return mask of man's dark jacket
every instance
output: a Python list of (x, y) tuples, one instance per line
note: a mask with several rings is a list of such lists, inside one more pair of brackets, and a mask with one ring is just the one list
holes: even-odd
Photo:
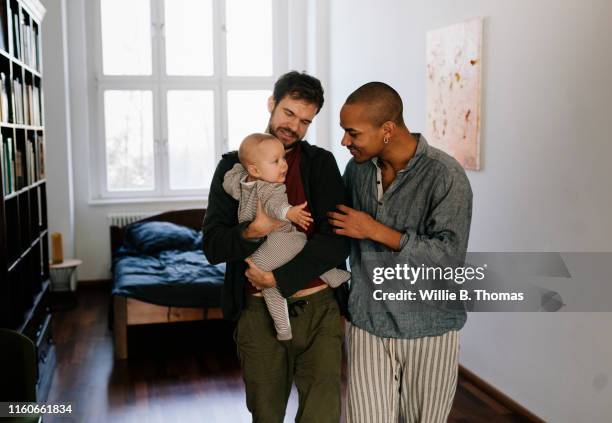
[[(349, 253), (349, 243), (347, 238), (333, 234), (326, 213), (335, 210), (337, 204), (346, 204), (345, 188), (335, 159), (331, 153), (301, 140), (302, 149), (300, 163), (300, 172), (308, 205), (311, 211), (315, 227), (314, 234), (297, 256), (286, 264), (273, 271), (279, 289), (283, 296), (287, 298), (306, 286), (309, 282), (331, 268), (338, 267), (345, 269), (345, 261)], [(222, 186), (224, 176), (238, 161), (237, 152), (231, 152), (223, 155), (213, 177), (208, 199), (208, 205), (203, 224), (203, 252), (212, 264), (226, 262), (226, 271), (221, 303), (225, 319), (237, 320), (245, 304), (246, 264), (243, 260), (248, 257), (262, 244), (264, 239), (257, 241), (245, 239), (241, 234), (250, 222), (237, 223), (238, 202), (225, 192)], [(347, 283), (334, 290), (342, 312), (346, 315), (346, 304), (348, 293)]]

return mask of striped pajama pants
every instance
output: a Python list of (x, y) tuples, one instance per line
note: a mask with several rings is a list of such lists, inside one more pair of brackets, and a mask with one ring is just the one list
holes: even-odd
[[(271, 271), (285, 264), (295, 257), (302, 249), (306, 245), (307, 239), (305, 234), (296, 230), (289, 232), (271, 232), (265, 242), (253, 253), (251, 257), (254, 263), (263, 271)], [(273, 288), (267, 288), (262, 291), (263, 296), (273, 321), (277, 334), (278, 340), (288, 340), (292, 339), (292, 333), (288, 311), (287, 300), (283, 297), (278, 288)], [(322, 280), (330, 286), (334, 288), (347, 281), (350, 277), (350, 273), (343, 270), (333, 268), (320, 276)]]
[(382, 338), (371, 334), (351, 324), (349, 332), (347, 423), (377, 423), (416, 422), (429, 423), (446, 422), (451, 408), (456, 389), (458, 368), (458, 331), (450, 331), (442, 335), (412, 339)]

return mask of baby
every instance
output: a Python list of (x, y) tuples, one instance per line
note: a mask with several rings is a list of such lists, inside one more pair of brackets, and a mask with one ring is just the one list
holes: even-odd
[[(308, 212), (304, 210), (306, 203), (294, 206), (289, 205), (284, 183), (288, 167), (284, 157), (285, 153), (283, 144), (271, 134), (256, 133), (248, 136), (241, 143), (238, 154), (240, 162), (224, 175), (223, 189), (235, 199), (239, 201), (238, 214), (238, 222), (251, 221), (255, 218), (259, 201), (264, 212), (269, 216), (285, 223), (267, 236), (266, 240), (250, 257), (258, 267), (265, 271), (271, 271), (285, 264), (298, 254), (307, 242), (306, 235), (295, 228), (292, 222), (306, 229), (313, 220)], [(277, 288), (269, 288), (262, 291), (268, 309), (272, 317), (279, 340), (290, 340), (292, 336), (287, 303)], [(332, 269), (321, 275), (321, 279), (331, 287), (336, 287), (350, 279), (350, 273), (339, 269)]]

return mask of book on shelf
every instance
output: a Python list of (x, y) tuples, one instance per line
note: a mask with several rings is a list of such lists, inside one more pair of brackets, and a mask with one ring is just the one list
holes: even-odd
[(40, 61), (39, 48), (38, 27), (33, 27), (34, 45), (34, 62), (35, 68), (39, 71), (41, 71)]
[(10, 85), (11, 83), (11, 94), (10, 98), (11, 104), (11, 114), (10, 121), (13, 123), (18, 123), (17, 102), (15, 90), (16, 89), (14, 80), (11, 80)]
[(6, 166), (3, 169), (3, 178), (5, 178), (4, 183), (4, 194), (5, 196), (10, 194), (14, 191), (11, 177), (10, 158), (7, 156), (8, 152), (8, 148), (5, 142), (2, 149), (4, 151), (3, 156), (4, 162)]
[(24, 176), (24, 186), (28, 186), (32, 183), (31, 172), (31, 168), (32, 162), (30, 156), (29, 142), (26, 140), (25, 144), (24, 155), (24, 167), (25, 171)]
[(14, 162), (13, 157), (12, 138), (7, 138), (6, 140), (2, 140), (2, 144), (3, 158), (2, 163), (3, 179), (5, 188), (5, 195), (9, 194), (15, 191)]
[(45, 148), (44, 137), (43, 135), (39, 135), (37, 136), (38, 158), (38, 172), (40, 180), (45, 179)]
[(0, 1), (0, 49), (6, 52), (9, 50), (8, 45), (8, 32), (7, 23), (8, 25), (7, 16), (7, 10), (5, 1)]
[(18, 88), (16, 91), (19, 101), (19, 105), (18, 110), (20, 114), (20, 118), (19, 123), (24, 125), (25, 121), (24, 100), (25, 87), (21, 82), (20, 80), (17, 80), (18, 84)]
[(13, 44), (14, 54), (17, 59), (21, 60), (22, 55), (20, 49), (21, 44), (20, 37), (20, 25), (18, 13), (14, 13), (13, 16)]
[(38, 150), (36, 136), (28, 144), (29, 149), (30, 161), (31, 165), (30, 166), (31, 184), (39, 181), (42, 179), (40, 173), (40, 159)]
[(0, 136), (0, 166), (2, 182), (2, 191), (3, 195), (7, 195), (9, 190), (8, 189), (8, 182), (7, 180), (8, 176), (6, 172), (7, 167), (5, 163), (5, 152), (4, 143), (1, 138), (1, 134)]
[[(41, 198), (41, 190), (37, 190), (36, 194), (37, 198), (37, 204), (38, 210), (41, 210), (41, 213), (38, 214), (39, 219), (38, 222), (39, 227), (43, 227), (42, 199)], [(44, 261), (42, 261), (42, 256), (41, 258), (41, 262), (44, 263)]]
[(32, 118), (33, 112), (32, 108), (33, 98), (32, 86), (27, 83), (24, 87), (25, 93), (24, 97), (25, 105), (25, 124), (32, 124), (33, 120)]
[(29, 142), (27, 143), (28, 149), (28, 154), (29, 160), (28, 158), (29, 168), (29, 180), (30, 180), (29, 184), (32, 184), (38, 181), (38, 179), (36, 171), (36, 165), (34, 148), (34, 144), (33, 142)]
[(30, 142), (26, 140), (25, 144), (24, 159), (24, 166), (25, 170), (24, 179), (24, 186), (29, 186), (33, 181), (31, 169), (32, 167), (33, 161), (30, 156), (30, 145), (29, 147)]
[(39, 141), (37, 136), (35, 133), (31, 143), (33, 154), (33, 158), (35, 170), (35, 180), (37, 181), (43, 179), (41, 178), (40, 169), (40, 150), (38, 145)]
[(41, 126), (40, 111), (40, 98), (39, 91), (38, 87), (29, 84), (25, 86), (25, 123), (29, 125)]
[(15, 186), (16, 190), (21, 190), (25, 185), (24, 175), (23, 168), (23, 153), (18, 147), (15, 151)]
[(11, 118), (11, 122), (14, 123), (18, 123), (17, 102), (15, 90), (15, 82), (13, 79), (11, 82), (11, 90), (12, 94), (10, 98), (12, 104), (11, 111), (12, 111)]
[(20, 41), (21, 43), (20, 50), (22, 54), (21, 59), (22, 62), (27, 63), (27, 58), (28, 53), (27, 46), (27, 38), (26, 25), (25, 20), (23, 15), (21, 15), (20, 26), (19, 28), (20, 32)]
[(24, 123), (23, 95), (23, 89), (21, 83), (18, 79), (13, 79), (13, 119), (14, 123), (20, 124)]
[(8, 188), (6, 170), (6, 165), (4, 162), (4, 143), (0, 141), (0, 170), (2, 170), (2, 195), (4, 195), (8, 194)]
[(0, 72), (0, 121), (4, 122), (8, 122), (9, 118), (8, 107), (8, 92), (6, 82), (6, 76), (4, 72)]
[(37, 126), (42, 126), (41, 111), (40, 91), (37, 85), (36, 87), (36, 84), (33, 88), (33, 102), (34, 124)]
[(21, 90), (20, 94), (21, 108), (20, 107), (21, 115), (21, 122), (22, 124), (26, 124), (26, 115), (25, 104), (27, 92), (26, 91), (26, 85), (21, 83), (21, 80), (20, 82), (20, 86)]
[(14, 146), (12, 137), (7, 139), (8, 148), (9, 162), (8, 160), (9, 168), (9, 177), (11, 192), (15, 192), (17, 188), (16, 184), (15, 171), (15, 163)]
[(20, 31), (21, 31), (20, 37), (21, 43), (22, 61), (27, 64), (29, 60), (28, 31), (27, 29), (28, 27), (26, 23), (23, 14), (21, 17)]

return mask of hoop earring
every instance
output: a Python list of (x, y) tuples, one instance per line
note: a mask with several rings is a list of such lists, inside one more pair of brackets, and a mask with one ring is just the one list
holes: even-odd
[(387, 138), (386, 138), (383, 140), (384, 144), (388, 144), (389, 143), (389, 139)]

